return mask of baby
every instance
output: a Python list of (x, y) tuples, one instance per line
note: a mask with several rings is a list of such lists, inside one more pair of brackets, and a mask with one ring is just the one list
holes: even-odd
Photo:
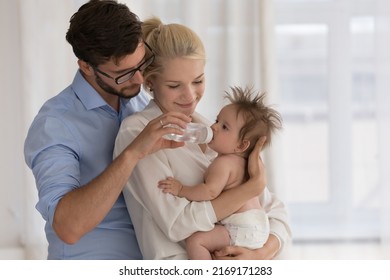
[[(171, 177), (159, 182), (159, 187), (165, 192), (194, 201), (212, 200), (224, 190), (238, 186), (246, 182), (248, 178), (247, 167), (247, 159), (259, 138), (265, 136), (266, 140), (264, 147), (270, 144), (273, 132), (282, 127), (282, 118), (278, 112), (264, 104), (265, 94), (256, 93), (250, 88), (231, 87), (231, 92), (226, 92), (226, 97), (231, 103), (222, 108), (217, 117), (215, 123), (210, 127), (213, 131), (213, 138), (208, 146), (218, 154), (206, 171), (204, 177), (204, 183), (194, 186), (184, 186), (177, 180)], [(267, 241), (269, 234), (269, 220), (257, 197), (246, 202), (237, 212), (222, 220), (209, 232), (197, 232), (186, 239), (186, 250), (190, 259), (212, 259), (212, 252), (229, 245), (239, 246), (254, 249), (260, 248)]]

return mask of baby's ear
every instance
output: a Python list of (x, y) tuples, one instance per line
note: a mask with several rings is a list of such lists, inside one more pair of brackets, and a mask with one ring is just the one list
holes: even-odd
[(235, 151), (237, 152), (241, 152), (239, 153), (245, 152), (246, 148), (247, 150), (250, 145), (250, 141), (245, 139), (236, 147)]

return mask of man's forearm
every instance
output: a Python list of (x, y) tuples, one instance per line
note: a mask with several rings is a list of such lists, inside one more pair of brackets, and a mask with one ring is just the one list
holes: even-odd
[(264, 189), (259, 187), (261, 184), (261, 180), (253, 178), (245, 183), (237, 187), (232, 188), (222, 192), (218, 197), (211, 201), (213, 207), (218, 221), (227, 217), (235, 212), (240, 208), (250, 199), (259, 195), (261, 193), (260, 190)]
[(119, 156), (112, 163), (107, 169), (89, 183), (66, 194), (59, 202), (55, 211), (53, 223), (53, 227), (59, 237), (65, 242), (71, 244), (75, 243), (85, 234), (97, 226), (104, 218), (111, 209), (120, 194), (132, 171), (135, 165), (138, 161), (137, 155), (128, 149)]

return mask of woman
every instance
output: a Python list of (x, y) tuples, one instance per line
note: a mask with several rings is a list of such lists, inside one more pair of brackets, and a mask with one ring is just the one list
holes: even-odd
[[(245, 259), (256, 258), (273, 258), (290, 236), (289, 226), (287, 225), (284, 206), (265, 187), (266, 182), (263, 167), (258, 156), (265, 139), (261, 139), (257, 145), (249, 160), (249, 169), (250, 179), (241, 186), (226, 191), (213, 201), (191, 202), (185, 199), (164, 194), (157, 186), (158, 181), (170, 177), (175, 177), (186, 185), (195, 185), (201, 182), (205, 171), (216, 154), (205, 145), (186, 143), (183, 147), (172, 150), (161, 150), (140, 160), (135, 168), (123, 191), (127, 206), (133, 222), (140, 248), (145, 259), (187, 259), (184, 243), (185, 238), (197, 231), (210, 231), (215, 223), (236, 211), (249, 199), (262, 193), (260, 199), (266, 210), (270, 220), (271, 235), (263, 248), (255, 250), (233, 247), (228, 247), (214, 254), (223, 258), (233, 257)], [(151, 48), (155, 56), (153, 63), (144, 71), (145, 85), (153, 97), (146, 109), (124, 120), (117, 137), (114, 152), (114, 158), (126, 147), (150, 121), (161, 115), (160, 122), (162, 127), (169, 123), (162, 114), (170, 112), (180, 112), (191, 117), (193, 122), (210, 124), (204, 117), (194, 111), (203, 94), (205, 87), (205, 51), (202, 42), (194, 32), (185, 26), (176, 24), (163, 25), (159, 19), (154, 18), (144, 22), (143, 27), (144, 40)]]

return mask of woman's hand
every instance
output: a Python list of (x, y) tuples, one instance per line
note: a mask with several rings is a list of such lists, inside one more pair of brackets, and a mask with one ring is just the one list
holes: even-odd
[(182, 142), (178, 142), (170, 140), (163, 138), (164, 135), (172, 133), (179, 134), (184, 134), (180, 129), (171, 127), (165, 127), (169, 124), (174, 124), (184, 129), (187, 123), (191, 121), (191, 118), (181, 113), (177, 112), (169, 112), (158, 117), (150, 121), (147, 125), (133, 141), (128, 148), (138, 153), (138, 158), (141, 159), (147, 155), (155, 152), (161, 149), (171, 148), (175, 148), (183, 146), (185, 144)]
[(269, 238), (262, 248), (252, 250), (246, 248), (234, 246), (229, 246), (225, 247), (220, 250), (213, 252), (213, 259), (218, 260), (269, 260), (273, 258), (277, 253), (279, 249), (280, 245), (279, 239), (274, 235), (270, 234)]
[(243, 184), (239, 186), (225, 190), (216, 198), (211, 201), (217, 220), (220, 221), (238, 210), (249, 200), (262, 194), (266, 186), (266, 174), (264, 166), (260, 156), (261, 151), (266, 138), (264, 135), (263, 137), (258, 140), (248, 159), (248, 167), (249, 179)]
[(248, 159), (248, 172), (250, 179), (251, 180), (255, 180), (257, 181), (256, 186), (258, 186), (258, 195), (261, 195), (264, 190), (266, 186), (267, 182), (266, 174), (264, 165), (260, 156), (263, 146), (266, 140), (266, 136), (263, 136), (257, 141), (255, 146)]

